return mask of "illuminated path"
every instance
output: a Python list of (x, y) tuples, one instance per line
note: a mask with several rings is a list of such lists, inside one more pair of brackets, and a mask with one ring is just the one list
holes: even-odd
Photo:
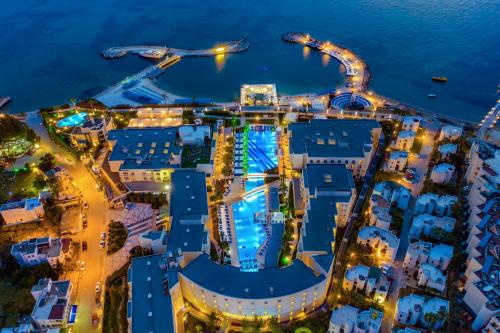
[(479, 131), (482, 135), (489, 128), (493, 128), (496, 124), (500, 117), (500, 99), (499, 99), (494, 107), (491, 108), (489, 112), (488, 112), (480, 123), (480, 127)]

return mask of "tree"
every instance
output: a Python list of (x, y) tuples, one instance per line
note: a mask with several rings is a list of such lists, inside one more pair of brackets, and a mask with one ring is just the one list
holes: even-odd
[(275, 317), (271, 317), (268, 322), (268, 326), (270, 327), (271, 331), (271, 333), (281, 333), (285, 332), (280, 328), (278, 321), (279, 320)]
[(432, 312), (429, 312), (424, 314), (424, 319), (427, 323), (427, 327), (430, 328), (434, 328), (435, 325), (438, 321), (439, 320), (438, 315)]
[(55, 163), (55, 159), (54, 155), (50, 154), (51, 153), (47, 153), (41, 157), (38, 166), (38, 168), (44, 172), (46, 172), (50, 170), (54, 167)]
[(40, 174), (36, 176), (33, 182), (33, 187), (38, 190), (40, 191), (44, 189), (48, 185), (46, 180), (44, 176)]

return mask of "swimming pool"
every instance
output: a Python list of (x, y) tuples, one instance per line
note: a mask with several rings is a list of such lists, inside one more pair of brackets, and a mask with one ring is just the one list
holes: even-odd
[(80, 112), (57, 121), (56, 126), (59, 127), (72, 127), (80, 125), (87, 120), (88, 113), (84, 112)]
[(245, 192), (256, 190), (237, 203), (233, 204), (233, 214), (240, 268), (243, 271), (258, 271), (258, 265), (256, 257), (260, 247), (265, 243), (267, 232), (264, 225), (258, 221), (260, 213), (265, 218), (266, 210), (266, 194), (265, 189), (256, 189), (264, 184), (264, 171), (274, 168), (278, 165), (278, 159), (276, 152), (277, 145), (276, 140), (275, 128), (271, 126), (252, 126), (247, 133), (247, 145), (244, 153), (247, 157), (248, 164), (247, 173), (247, 178), (245, 181)]

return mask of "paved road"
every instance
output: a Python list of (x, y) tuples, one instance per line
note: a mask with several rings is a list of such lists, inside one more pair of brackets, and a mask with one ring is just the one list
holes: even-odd
[(74, 328), (74, 332), (96, 332), (92, 329), (91, 318), (93, 312), (101, 312), (95, 301), (95, 285), (97, 281), (104, 282), (103, 271), (105, 252), (98, 247), (101, 232), (105, 231), (105, 219), (107, 212), (103, 192), (98, 192), (95, 187), (95, 181), (86, 168), (68, 152), (54, 144), (50, 139), (45, 129), (40, 126), (41, 118), (37, 113), (29, 113), (26, 119), (27, 124), (34, 129), (41, 138), (40, 148), (33, 156), (27, 157), (18, 163), (35, 162), (45, 153), (53, 153), (56, 157), (56, 164), (64, 167), (68, 175), (72, 177), (83, 194), (83, 200), (89, 203), (89, 209), (83, 210), (87, 214), (88, 224), (87, 229), (72, 237), (75, 242), (87, 241), (88, 245), (88, 252), (81, 252), (80, 259), (86, 262), (86, 269), (78, 274), (72, 274), (67, 277), (72, 278), (74, 297), (73, 302), (78, 304), (78, 311)]
[(416, 174), (416, 182), (412, 184), (402, 183), (411, 190), (413, 196), (417, 196), (421, 192), (423, 185), (428, 169), (429, 162), (432, 156), (434, 141), (433, 137), (431, 135), (427, 134), (423, 140), (423, 144), (419, 156), (421, 157), (417, 157), (410, 155), (408, 163), (408, 167), (415, 167), (417, 171)]
[[(361, 213), (362, 208), (372, 180), (383, 154), (385, 139), (384, 135), (382, 133), (374, 158), (373, 158), (364, 178), (363, 185), (358, 197), (351, 215), (347, 223), (346, 229), (339, 250), (336, 255), (334, 272), (335, 276), (340, 270), (343, 258), (347, 249), (348, 243), (352, 233), (357, 218)], [(328, 302), (332, 305), (333, 299), (333, 294), (330, 289), (329, 292)], [(340, 275), (335, 277), (339, 279)]]
[(415, 205), (415, 198), (412, 197), (406, 210), (403, 217), (403, 224), (400, 238), (400, 242), (394, 263), (390, 271), (390, 275), (393, 280), (387, 296), (387, 298), (384, 304), (384, 315), (381, 330), (384, 333), (388, 333), (392, 332), (393, 321), (400, 289), (406, 287), (406, 278), (404, 273), (403, 264), (404, 259), (409, 243), (409, 233), (413, 217), (413, 213)]

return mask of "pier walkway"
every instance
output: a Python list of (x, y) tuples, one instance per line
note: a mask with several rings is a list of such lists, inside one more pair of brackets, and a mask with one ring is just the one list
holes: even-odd
[(478, 132), (482, 135), (489, 128), (493, 128), (496, 124), (497, 122), (500, 118), (500, 99), (498, 99), (496, 104), (490, 110), (485, 116), (479, 125), (480, 127)]
[(336, 59), (343, 64), (346, 70), (346, 74), (351, 80), (346, 84), (354, 90), (361, 91), (365, 90), (369, 80), (369, 73), (366, 65), (358, 56), (349, 50), (341, 47), (330, 42), (324, 42), (313, 38), (307, 34), (296, 32), (291, 32), (281, 36), (283, 41), (291, 43), (297, 43), (315, 49)]

